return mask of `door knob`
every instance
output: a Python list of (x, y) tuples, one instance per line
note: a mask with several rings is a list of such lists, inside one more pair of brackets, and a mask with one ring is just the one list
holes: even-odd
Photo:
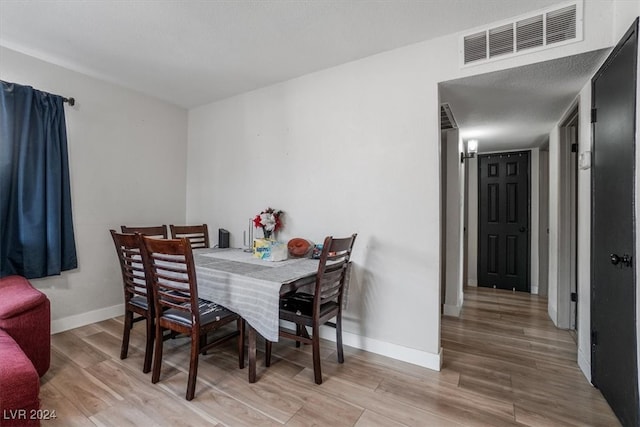
[(526, 231), (526, 227), (522, 226), (519, 228), (520, 233), (521, 232), (525, 232)]
[(612, 253), (611, 255), (610, 253), (610, 258), (611, 264), (616, 265), (620, 264), (621, 263), (625, 266), (627, 267), (631, 267), (632, 262), (632, 258), (629, 254), (625, 254), (622, 256)]

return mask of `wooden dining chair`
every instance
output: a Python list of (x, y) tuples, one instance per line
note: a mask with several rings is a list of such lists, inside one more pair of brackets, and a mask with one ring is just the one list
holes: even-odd
[(121, 225), (121, 233), (138, 233), (147, 236), (165, 239), (169, 238), (168, 237), (167, 229), (166, 225), (156, 226), (144, 226), (136, 227)]
[[(195, 394), (199, 355), (209, 349), (234, 337), (238, 337), (238, 346), (239, 368), (244, 368), (244, 323), (242, 318), (224, 307), (215, 303), (198, 298), (197, 281), (191, 246), (188, 238), (164, 240), (143, 237), (142, 252), (145, 268), (149, 275), (156, 314), (155, 323), (157, 337), (167, 330), (188, 335), (191, 340), (191, 351), (186, 400), (192, 400)], [(163, 348), (163, 340), (157, 340), (155, 344), (152, 377), (152, 383), (158, 383), (160, 376)], [(231, 331), (226, 331), (209, 343), (207, 335), (236, 320), (236, 328)]]
[(114, 229), (110, 231), (116, 250), (121, 270), (124, 293), (124, 304), (125, 308), (124, 327), (120, 358), (123, 359), (127, 358), (131, 330), (136, 322), (144, 320), (146, 324), (146, 337), (145, 354), (142, 372), (147, 373), (151, 370), (152, 353), (155, 336), (154, 320), (155, 314), (151, 291), (147, 292), (148, 284), (141, 255), (141, 235), (117, 233)]
[(188, 238), (192, 249), (205, 248), (210, 248), (210, 243), (207, 224), (197, 225), (187, 225), (181, 226), (170, 224), (171, 239)]
[[(285, 338), (295, 340), (298, 347), (301, 343), (312, 344), (312, 349), (315, 384), (322, 384), (320, 357), (320, 345), (319, 327), (335, 318), (337, 353), (338, 362), (343, 364), (344, 360), (342, 337), (342, 315), (343, 297), (350, 266), (350, 258), (357, 233), (349, 237), (341, 238), (325, 237), (312, 294), (301, 292), (292, 293), (281, 297), (279, 315), (280, 319), (295, 323), (296, 331), (280, 327), (279, 336)], [(265, 351), (265, 365), (270, 367), (272, 343), (267, 340)], [(311, 327), (311, 336), (306, 328)]]

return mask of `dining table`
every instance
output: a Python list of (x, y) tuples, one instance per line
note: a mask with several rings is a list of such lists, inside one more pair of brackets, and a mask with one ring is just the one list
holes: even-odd
[(279, 306), (280, 296), (314, 283), (319, 260), (310, 258), (292, 258), (281, 261), (267, 261), (256, 257), (246, 250), (233, 248), (208, 248), (193, 250), (199, 297), (215, 302), (238, 314), (246, 321), (248, 342), (249, 383), (256, 382), (256, 350), (257, 334), (270, 341), (277, 342), (279, 337)]

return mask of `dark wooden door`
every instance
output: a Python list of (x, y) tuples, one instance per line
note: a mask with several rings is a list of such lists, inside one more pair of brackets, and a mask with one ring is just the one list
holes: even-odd
[(635, 229), (634, 221), (635, 165), (635, 143), (637, 35), (638, 20), (617, 46), (592, 80), (593, 134), (592, 199), (592, 246), (591, 250), (592, 276), (591, 311), (592, 345), (592, 381), (600, 390), (624, 426), (638, 426), (638, 394), (636, 336)]
[(529, 176), (529, 151), (484, 155), (478, 157), (479, 188), (478, 245), (478, 285), (480, 286), (529, 292), (530, 288), (529, 279), (529, 219), (530, 215)]

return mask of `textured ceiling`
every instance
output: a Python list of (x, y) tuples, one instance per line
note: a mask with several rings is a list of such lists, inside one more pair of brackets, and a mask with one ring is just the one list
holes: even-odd
[(159, 1), (141, 0), (118, 1), (110, 0), (0, 0), (0, 45), (160, 98), (186, 108), (197, 106), (377, 53), (514, 16), (553, 4), (558, 0), (337, 0), (186, 1), (166, 0)]
[(539, 146), (545, 143), (550, 131), (573, 101), (581, 89), (586, 85), (606, 56), (608, 49), (588, 53), (501, 71), (440, 83), (440, 100), (449, 103), (455, 119), (460, 124), (460, 134), (463, 139), (478, 139), (480, 152), (498, 151), (506, 148), (517, 149)]
[[(413, 43), (491, 23), (556, 4), (557, 0), (247, 0), (127, 0), (0, 0), (0, 45), (155, 97), (185, 108), (191, 108), (340, 64)], [(539, 145), (562, 113), (591, 75), (602, 56), (601, 52), (511, 70), (447, 82), (441, 85), (441, 100), (450, 102), (463, 137), (479, 137), (481, 152)]]

